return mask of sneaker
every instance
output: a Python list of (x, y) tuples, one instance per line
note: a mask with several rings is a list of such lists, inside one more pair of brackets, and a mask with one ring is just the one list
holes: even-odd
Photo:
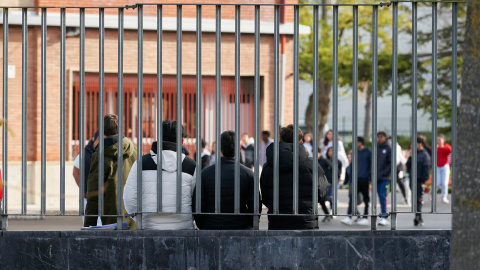
[(423, 224), (424, 224), (422, 219), (420, 218), (415, 218), (414, 221), (414, 226), (423, 226)]
[(448, 200), (447, 196), (444, 196), (442, 199), (442, 203), (447, 204), (449, 204), (449, 200)]
[(350, 225), (349, 226), (353, 224), (353, 222), (351, 218), (350, 217), (346, 217), (340, 222), (346, 225)]
[(330, 222), (332, 218), (331, 216), (325, 216), (323, 220), (321, 221), (324, 222)]
[(335, 219), (336, 217), (337, 216), (333, 216), (333, 211), (331, 208), (329, 212), (331, 219)]
[(369, 225), (369, 222), (367, 218), (364, 218), (360, 219), (357, 223), (358, 225), (365, 226)]
[(387, 226), (389, 223), (387, 219), (388, 218), (380, 218), (380, 220), (378, 224), (379, 225), (383, 226)]

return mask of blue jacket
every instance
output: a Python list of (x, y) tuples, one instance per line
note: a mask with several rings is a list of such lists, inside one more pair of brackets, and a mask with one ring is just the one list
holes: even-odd
[(378, 144), (377, 149), (377, 179), (381, 181), (386, 180), (390, 181), (391, 177), (391, 148), (387, 141), (386, 141), (382, 144)]

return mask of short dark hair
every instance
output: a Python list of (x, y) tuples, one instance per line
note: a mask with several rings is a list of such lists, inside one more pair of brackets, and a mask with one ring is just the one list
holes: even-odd
[(417, 137), (417, 143), (420, 143), (425, 147), (426, 144), (424, 139), (420, 137)]
[(204, 148), (206, 147), (206, 142), (203, 138), (201, 141), (201, 147)]
[(365, 141), (364, 138), (360, 136), (357, 138), (357, 142), (363, 143), (362, 144), (363, 146)]
[[(289, 125), (281, 128), (280, 131), (280, 139), (282, 142), (293, 143), (294, 128), (292, 124)], [(299, 130), (298, 128), (298, 138), (300, 142), (303, 138), (303, 133), (300, 128)]]
[(106, 114), (104, 117), (104, 135), (106, 136), (110, 136), (117, 135), (118, 133), (118, 116), (114, 114)]
[(377, 136), (385, 136), (383, 137), (387, 138), (387, 134), (383, 131), (379, 131), (377, 134)]
[(263, 132), (262, 130), (262, 135), (266, 135), (266, 136), (270, 137), (270, 135), (271, 135), (269, 131), (265, 130)]
[(235, 155), (235, 132), (230, 130), (226, 131), (221, 134), (221, 151), (224, 157), (234, 157)]
[[(163, 135), (163, 141), (174, 142), (176, 142), (177, 125), (177, 121), (167, 120), (162, 123)], [(182, 139), (183, 138), (185, 137), (185, 130), (183, 126), (181, 128)]]

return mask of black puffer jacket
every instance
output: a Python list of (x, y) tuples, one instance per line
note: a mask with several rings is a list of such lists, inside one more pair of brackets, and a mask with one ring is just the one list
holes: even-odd
[[(212, 230), (236, 230), (253, 229), (253, 215), (207, 215), (201, 214), (197, 215), (193, 214), (196, 224), (199, 229)], [(221, 213), (234, 213), (234, 166), (234, 158), (221, 157), (221, 196), (220, 207)], [(202, 213), (215, 213), (215, 169), (216, 165), (212, 165), (203, 170), (201, 176), (201, 207)], [(240, 164), (240, 213), (254, 213), (254, 176), (252, 170)], [(192, 201), (192, 212), (196, 212), (196, 190), (194, 190)], [(261, 211), (261, 201), (260, 194), (256, 194), (259, 198), (259, 211)]]
[[(424, 183), (429, 179), (430, 175), (430, 167), (431, 161), (430, 156), (426, 150), (422, 149), (423, 150), (417, 150), (417, 181), (421, 183)], [(410, 156), (407, 161), (407, 170), (411, 178), (412, 172), (412, 157)]]
[(377, 150), (377, 179), (381, 181), (385, 181), (386, 180), (390, 181), (391, 177), (391, 148), (387, 141), (383, 142), (385, 143), (379, 144), (378, 143)]
[[(279, 214), (293, 214), (293, 143), (279, 142)], [(309, 157), (302, 144), (299, 144), (299, 173), (298, 208), (299, 214), (312, 214), (312, 187), (313, 175), (312, 164), (317, 161)], [(269, 216), (269, 230), (302, 230), (318, 228), (318, 217), (314, 216)], [(274, 198), (273, 194), (274, 172), (273, 158), (274, 150), (274, 143), (268, 146), (266, 151), (267, 161), (263, 168), (260, 181), (264, 206), (268, 207), (268, 214), (273, 214), (273, 204)], [(325, 176), (322, 168), (318, 165), (318, 175), (319, 179)], [(327, 191), (319, 189), (319, 194), (325, 194)]]

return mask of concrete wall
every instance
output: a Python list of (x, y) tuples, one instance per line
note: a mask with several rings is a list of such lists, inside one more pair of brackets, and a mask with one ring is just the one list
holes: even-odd
[(36, 269), (43, 268), (80, 269), (449, 269), (450, 231), (269, 231), (93, 231), (59, 232), (12, 232), (6, 231), (0, 236), (0, 269)]

